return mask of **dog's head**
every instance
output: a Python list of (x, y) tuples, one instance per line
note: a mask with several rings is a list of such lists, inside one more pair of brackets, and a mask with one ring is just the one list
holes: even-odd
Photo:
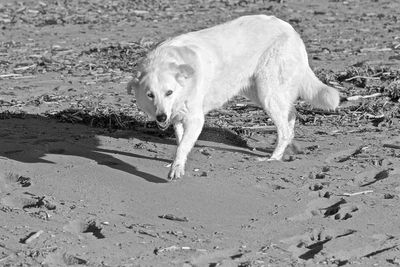
[(140, 108), (148, 114), (151, 119), (156, 120), (158, 127), (163, 130), (167, 129), (171, 121), (181, 107), (181, 101), (190, 86), (195, 73), (194, 67), (186, 63), (180, 58), (176, 58), (176, 53), (171, 54), (161, 53), (152, 53), (143, 64), (141, 68), (139, 77), (132, 80), (128, 85), (128, 92), (133, 90), (135, 93), (137, 104)]

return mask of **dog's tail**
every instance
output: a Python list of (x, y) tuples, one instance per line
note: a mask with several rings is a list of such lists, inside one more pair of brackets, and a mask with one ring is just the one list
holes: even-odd
[(317, 108), (321, 108), (327, 110), (334, 110), (338, 107), (340, 100), (339, 92), (334, 88), (327, 85), (323, 83), (318, 79), (309, 67), (306, 74), (304, 77), (300, 87), (300, 97), (307, 101), (313, 106)]

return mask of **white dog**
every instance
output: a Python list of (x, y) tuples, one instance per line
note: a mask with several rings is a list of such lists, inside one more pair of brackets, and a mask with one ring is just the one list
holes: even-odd
[(295, 120), (294, 103), (299, 96), (316, 107), (333, 110), (339, 105), (339, 94), (337, 90), (322, 83), (315, 75), (309, 66), (307, 55), (303, 41), (289, 24), (273, 16), (254, 15), (241, 17), (232, 21), (206, 29), (181, 35), (163, 42), (147, 55), (140, 68), (140, 77), (131, 81), (128, 85), (128, 91), (134, 90), (138, 106), (152, 118), (156, 120), (159, 127), (165, 130), (171, 123), (174, 128), (178, 146), (169, 174), (170, 179), (180, 178), (184, 173), (185, 162), (203, 128), (205, 114), (211, 110), (219, 107), (234, 96), (239, 94), (247, 97), (263, 108), (277, 127), (278, 138), (276, 147), (269, 160), (281, 160), (285, 149), (293, 141)]

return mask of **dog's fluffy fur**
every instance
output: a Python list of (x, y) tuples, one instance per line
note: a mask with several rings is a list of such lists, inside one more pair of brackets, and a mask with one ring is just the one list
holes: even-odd
[(303, 41), (289, 24), (273, 16), (254, 15), (241, 17), (232, 21), (210, 28), (181, 35), (162, 43), (149, 53), (140, 68), (141, 76), (128, 84), (128, 90), (134, 89), (138, 106), (157, 122), (160, 128), (165, 129), (173, 123), (178, 145), (176, 154), (169, 173), (169, 179), (180, 178), (184, 173), (184, 168), (187, 157), (201, 132), (204, 122), (204, 115), (211, 110), (219, 107), (232, 97), (239, 94), (246, 96), (264, 109), (276, 125), (278, 134), (277, 144), (270, 160), (281, 160), (285, 149), (293, 140), (294, 134), (295, 114), (293, 104), (300, 97), (316, 107), (330, 110), (334, 110), (339, 105), (339, 94), (337, 90), (322, 83), (315, 75), (309, 66), (306, 50)]

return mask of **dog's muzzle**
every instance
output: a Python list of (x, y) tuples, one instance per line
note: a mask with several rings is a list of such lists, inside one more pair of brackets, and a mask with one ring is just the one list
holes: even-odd
[(170, 124), (166, 114), (164, 113), (157, 115), (156, 118), (158, 128), (164, 131), (165, 130), (169, 127), (169, 123)]
[(164, 131), (168, 128), (170, 124), (168, 120), (167, 122), (163, 123), (157, 122), (157, 125), (160, 130)]
[(164, 113), (157, 115), (156, 118), (157, 122), (162, 123), (166, 122), (167, 120), (167, 115)]

